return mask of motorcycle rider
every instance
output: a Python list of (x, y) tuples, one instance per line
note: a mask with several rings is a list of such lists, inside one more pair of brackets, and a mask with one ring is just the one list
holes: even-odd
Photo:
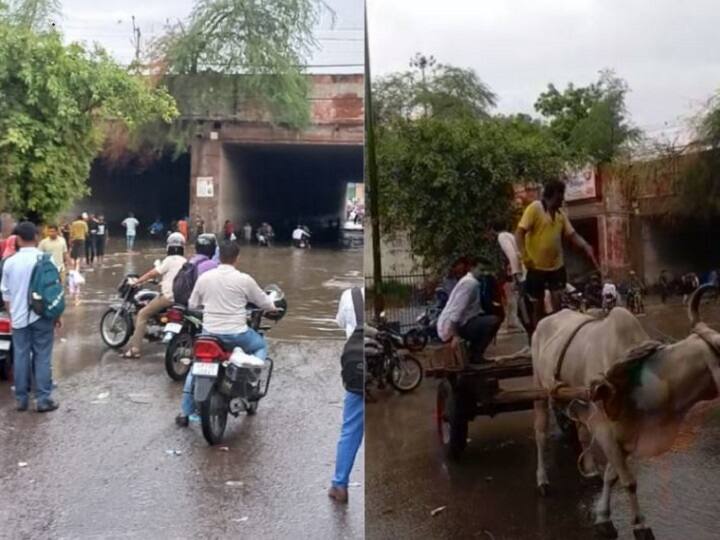
[(310, 233), (305, 230), (301, 225), (297, 225), (296, 229), (292, 232), (292, 239), (295, 247), (305, 247), (309, 246)]
[(207, 271), (217, 268), (218, 262), (215, 258), (217, 247), (217, 243), (215, 235), (211, 233), (202, 233), (196, 238), (195, 247), (196, 254), (188, 261), (197, 266), (197, 273), (198, 277)]
[(130, 340), (130, 346), (123, 354), (123, 358), (139, 358), (141, 354), (141, 346), (145, 335), (147, 323), (150, 318), (173, 305), (173, 282), (178, 272), (187, 261), (184, 256), (185, 237), (181, 234), (176, 232), (169, 235), (167, 239), (167, 255), (159, 266), (148, 271), (132, 284), (136, 286), (157, 278), (161, 278), (161, 293), (138, 313), (133, 335)]
[[(198, 278), (189, 301), (190, 309), (203, 309), (203, 333), (221, 339), (227, 346), (240, 348), (246, 353), (264, 360), (267, 355), (267, 346), (264, 338), (247, 324), (247, 304), (252, 303), (266, 312), (274, 312), (276, 308), (272, 298), (264, 292), (250, 275), (238, 271), (235, 267), (240, 250), (237, 242), (223, 241), (219, 247), (220, 263), (218, 267), (205, 273)], [(193, 398), (193, 378), (191, 369), (186, 378), (181, 406), (181, 412), (175, 419), (177, 426), (188, 427), (190, 416), (195, 412), (195, 404)]]

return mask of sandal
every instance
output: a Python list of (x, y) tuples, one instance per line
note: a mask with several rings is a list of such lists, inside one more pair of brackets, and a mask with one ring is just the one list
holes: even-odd
[(141, 353), (138, 350), (130, 348), (125, 351), (121, 356), (121, 358), (128, 359), (138, 359), (141, 357)]

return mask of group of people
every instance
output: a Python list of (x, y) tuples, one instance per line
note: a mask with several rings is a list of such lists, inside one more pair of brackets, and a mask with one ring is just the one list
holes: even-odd
[(65, 241), (66, 248), (69, 249), (73, 269), (79, 272), (83, 258), (87, 266), (94, 265), (96, 260), (102, 265), (106, 249), (108, 234), (107, 225), (103, 215), (90, 214), (83, 212), (77, 216), (74, 221), (63, 223), (58, 230), (62, 233), (62, 237)]
[(354, 200), (348, 200), (346, 206), (346, 221), (351, 222), (355, 224), (362, 223), (365, 213), (365, 209), (364, 205), (357, 200), (353, 199)]
[(562, 244), (565, 240), (586, 256), (596, 269), (598, 264), (591, 246), (576, 232), (562, 208), (565, 192), (565, 184), (559, 180), (545, 184), (541, 200), (533, 202), (526, 207), (514, 233), (505, 230), (501, 223), (492, 227), (504, 257), (503, 268), (498, 281), (498, 273), (489, 260), (484, 260), (478, 257), (463, 256), (454, 261), (453, 272), (463, 275), (454, 286), (439, 318), (437, 328), (439, 337), (457, 350), (462, 340), (470, 342), (470, 362), (485, 363), (485, 351), (495, 337), (506, 314), (502, 289), (505, 282), (515, 297), (519, 312), (524, 313), (520, 321), (530, 337), (539, 320), (546, 314), (546, 291), (549, 292), (550, 312), (557, 311), (560, 306), (560, 295), (566, 286), (567, 278)]

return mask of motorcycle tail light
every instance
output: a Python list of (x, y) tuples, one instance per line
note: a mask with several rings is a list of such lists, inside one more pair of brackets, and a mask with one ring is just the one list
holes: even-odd
[(0, 319), (0, 333), (10, 333), (11, 331), (11, 324), (9, 319), (1, 318)]
[(198, 339), (194, 346), (194, 357), (201, 362), (206, 362), (223, 361), (229, 359), (230, 353), (223, 350), (223, 349), (215, 340), (208, 340)]
[(182, 322), (183, 316), (180, 310), (172, 309), (167, 312), (167, 316), (166, 317), (169, 322), (173, 322), (177, 323)]

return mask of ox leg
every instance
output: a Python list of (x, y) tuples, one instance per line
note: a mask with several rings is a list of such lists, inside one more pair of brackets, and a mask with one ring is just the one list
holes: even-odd
[(535, 435), (537, 450), (537, 466), (536, 479), (539, 492), (542, 496), (547, 496), (549, 489), (549, 482), (547, 476), (545, 462), (545, 450), (547, 442), (547, 436), (549, 420), (549, 406), (547, 400), (536, 400), (534, 403), (534, 421)]
[(603, 481), (603, 490), (600, 498), (597, 504), (595, 522), (594, 528), (597, 536), (604, 538), (617, 538), (618, 534), (616, 529), (611, 520), (611, 492), (618, 479), (618, 475), (611, 465), (607, 464), (605, 470)]
[(644, 518), (640, 510), (637, 492), (637, 484), (636, 479), (627, 465), (627, 458), (614, 438), (610, 424), (602, 414), (603, 420), (597, 422), (591, 427), (598, 443), (600, 444), (608, 460), (608, 466), (615, 470), (621, 484), (628, 494), (635, 540), (655, 540), (651, 529), (646, 526)]

